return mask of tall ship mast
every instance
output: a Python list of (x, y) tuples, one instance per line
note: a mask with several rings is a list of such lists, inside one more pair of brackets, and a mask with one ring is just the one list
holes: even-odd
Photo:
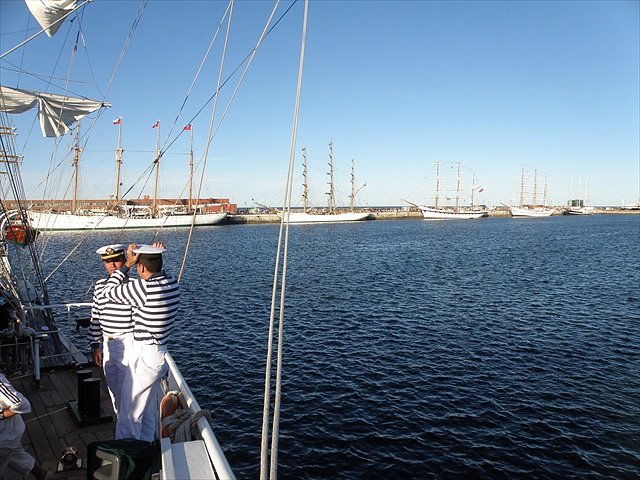
[(116, 151), (116, 181), (114, 199), (114, 206), (117, 210), (120, 202), (120, 186), (121, 182), (120, 178), (121, 170), (123, 149), (122, 146), (122, 117), (119, 117), (114, 123), (118, 125), (118, 145)]
[(460, 162), (456, 162), (456, 187), (455, 202), (453, 206), (441, 206), (440, 197), (440, 185), (441, 181), (440, 170), (440, 162), (435, 162), (435, 181), (434, 206), (421, 205), (404, 199), (404, 201), (420, 210), (424, 219), (429, 220), (464, 219), (476, 219), (488, 216), (488, 211), (486, 210), (474, 207), (475, 172), (474, 175), (474, 184), (472, 184), (471, 199), (471, 205), (468, 207), (461, 206), (461, 170), (462, 166)]
[(355, 212), (355, 198), (359, 190), (355, 190), (355, 179), (354, 160), (352, 160), (350, 206), (349, 211), (340, 212), (335, 205), (335, 198), (333, 166), (333, 143), (329, 142), (329, 170), (328, 174), (329, 178), (328, 184), (330, 189), (326, 194), (328, 197), (328, 208), (323, 211), (319, 211), (309, 205), (309, 189), (308, 166), (307, 147), (302, 148), (303, 159), (302, 163), (303, 171), (303, 189), (302, 198), (303, 202), (302, 211), (294, 212), (290, 212), (289, 217), (290, 223), (306, 224), (309, 223), (334, 223), (358, 221), (369, 219), (370, 212)]
[(329, 188), (329, 192), (327, 193), (328, 197), (328, 210), (330, 214), (335, 213), (334, 194), (333, 168), (333, 162), (332, 142), (329, 143), (329, 163), (328, 161), (329, 169), (328, 173), (329, 177), (329, 183), (328, 181)]
[(309, 209), (308, 200), (308, 189), (307, 156), (307, 152), (306, 147), (302, 149), (303, 155), (303, 192), (302, 196), (303, 200), (303, 213), (307, 213)]

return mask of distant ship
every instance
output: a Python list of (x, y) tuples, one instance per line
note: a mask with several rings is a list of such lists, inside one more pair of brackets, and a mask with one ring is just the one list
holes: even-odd
[(436, 175), (435, 204), (433, 207), (416, 204), (406, 200), (404, 201), (420, 209), (424, 219), (434, 220), (449, 219), (475, 219), (488, 216), (488, 210), (480, 208), (474, 206), (474, 195), (476, 190), (483, 192), (482, 187), (475, 187), (475, 177), (474, 179), (471, 192), (471, 203), (469, 207), (464, 207), (460, 206), (460, 170), (461, 164), (457, 162), (457, 182), (455, 206), (449, 207), (442, 207), (439, 205), (440, 193), (440, 187), (439, 162), (436, 162)]
[(521, 170), (520, 193), (520, 205), (517, 207), (510, 206), (509, 209), (512, 217), (517, 218), (530, 218), (549, 217), (555, 213), (555, 209), (547, 207), (547, 191), (546, 176), (545, 179), (543, 201), (542, 205), (538, 204), (537, 199), (537, 170), (534, 170), (534, 174), (532, 200), (531, 204), (527, 205), (524, 202), (524, 166)]
[(122, 119), (120, 118), (113, 122), (118, 125), (118, 147), (116, 151), (116, 187), (114, 204), (105, 209), (84, 211), (77, 207), (78, 166), (80, 162), (80, 148), (78, 144), (79, 126), (76, 130), (73, 164), (73, 196), (70, 212), (51, 212), (31, 210), (27, 211), (30, 224), (36, 231), (108, 230), (162, 228), (216, 225), (227, 216), (225, 212), (207, 212), (207, 206), (201, 205), (194, 206), (192, 198), (193, 159), (192, 136), (190, 146), (189, 202), (187, 206), (158, 206), (157, 190), (160, 154), (159, 144), (160, 126), (159, 120), (154, 126), (157, 130), (154, 198), (151, 206), (133, 206), (120, 204), (120, 169), (122, 161)]
[[(346, 212), (340, 212), (335, 208), (333, 174), (333, 158), (332, 141), (329, 144), (329, 178), (328, 207), (325, 209), (313, 209), (308, 206), (308, 190), (306, 148), (302, 148), (303, 154), (303, 202), (304, 204), (302, 212), (293, 211), (289, 212), (288, 218), (290, 223), (300, 224), (319, 223), (335, 223), (361, 221), (369, 218), (371, 213), (367, 211), (361, 212), (355, 212), (355, 197), (357, 192), (355, 189), (355, 163), (352, 159), (352, 166), (351, 181), (352, 189), (350, 197), (350, 211)], [(282, 216), (284, 212), (279, 212), (278, 215)]]
[(572, 200), (569, 201), (567, 207), (563, 213), (567, 215), (592, 215), (595, 209), (591, 206), (587, 206), (587, 181), (584, 182), (584, 187), (579, 194), (583, 197), (576, 199), (574, 196), (574, 190), (573, 179), (571, 182), (571, 192)]

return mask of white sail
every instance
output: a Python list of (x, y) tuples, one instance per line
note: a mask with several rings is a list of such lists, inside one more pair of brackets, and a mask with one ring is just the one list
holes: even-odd
[(61, 19), (70, 12), (76, 8), (76, 0), (24, 0), (31, 13), (49, 37), (52, 37), (63, 23)]
[(55, 137), (60, 136), (70, 131), (70, 126), (74, 123), (103, 106), (109, 106), (108, 104), (98, 101), (87, 99), (70, 97), (61, 95), (23, 90), (0, 86), (0, 111), (15, 114), (23, 113), (37, 105), (39, 121), (43, 137)]

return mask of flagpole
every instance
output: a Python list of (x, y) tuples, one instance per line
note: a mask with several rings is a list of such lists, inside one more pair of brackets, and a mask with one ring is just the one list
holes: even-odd
[(122, 156), (123, 150), (121, 146), (122, 122), (121, 116), (118, 120), (118, 146), (116, 152), (116, 179), (115, 200), (115, 204), (116, 209), (119, 204), (120, 198), (120, 173), (122, 160)]
[(159, 119), (156, 123), (157, 133), (156, 150), (155, 159), (154, 164), (155, 162), (155, 172), (154, 193), (152, 207), (152, 215), (157, 215), (157, 199), (158, 185), (159, 171), (160, 151), (159, 147), (160, 131), (160, 122)]

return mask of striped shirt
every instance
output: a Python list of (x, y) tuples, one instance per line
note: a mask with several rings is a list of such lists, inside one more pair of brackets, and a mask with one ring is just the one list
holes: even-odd
[(135, 341), (149, 344), (166, 345), (179, 308), (179, 289), (177, 281), (163, 271), (154, 274), (146, 280), (138, 279), (125, 282), (128, 267), (124, 266), (112, 274), (101, 293), (108, 301), (131, 305), (134, 325), (133, 335)]
[[(133, 332), (132, 310), (131, 306), (112, 302), (102, 296), (102, 292), (108, 280), (108, 277), (97, 281), (94, 288), (90, 325), (88, 331), (88, 337), (90, 344), (94, 347), (103, 341), (103, 334), (118, 336), (127, 333)], [(123, 281), (126, 282), (130, 281), (126, 275)]]
[[(9, 409), (18, 414), (25, 414), (31, 412), (31, 406), (29, 402), (21, 393), (17, 392), (6, 377), (0, 373), (0, 406), (1, 410)], [(25, 429), (25, 425), (21, 415), (15, 415), (1, 420), (0, 421), (0, 448), (14, 448), (20, 445), (20, 442)]]

